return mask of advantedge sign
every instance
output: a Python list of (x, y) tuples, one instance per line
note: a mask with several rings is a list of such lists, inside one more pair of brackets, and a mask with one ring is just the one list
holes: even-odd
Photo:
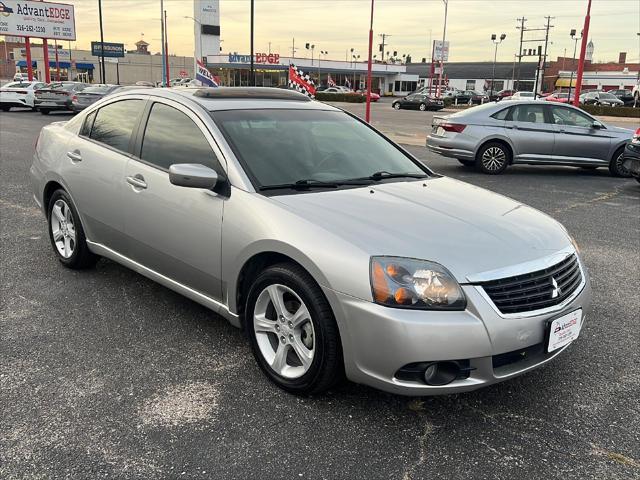
[(31, 37), (64, 40), (76, 40), (74, 6), (66, 4), (19, 0), (0, 0), (0, 35)]

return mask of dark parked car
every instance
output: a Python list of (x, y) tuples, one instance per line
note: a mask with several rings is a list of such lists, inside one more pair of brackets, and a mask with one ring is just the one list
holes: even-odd
[(579, 96), (580, 102), (585, 105), (610, 106), (613, 107), (619, 106), (623, 106), (625, 104), (611, 93), (599, 91), (590, 91)]
[(71, 109), (75, 112), (79, 112), (109, 94), (121, 88), (119, 85), (100, 85), (90, 86), (79, 92), (76, 95), (72, 96), (72, 102)]
[(640, 183), (640, 127), (635, 132), (635, 133), (631, 141), (627, 144), (623, 154), (623, 168), (627, 170)]
[(625, 106), (633, 106), (634, 102), (634, 97), (632, 91), (627, 89), (620, 89), (616, 90), (611, 90), (606, 92), (613, 95), (624, 103)]
[(467, 103), (472, 104), (480, 104), (489, 101), (489, 96), (475, 91), (465, 90), (467, 91), (461, 91), (452, 97), (459, 104), (463, 104)]
[(491, 101), (499, 101), (507, 97), (509, 97), (516, 93), (516, 90), (509, 89), (505, 89), (498, 92), (494, 92), (494, 94), (489, 97)]
[(410, 94), (393, 102), (392, 107), (397, 110), (402, 109), (417, 109), (423, 111), (430, 110), (437, 111), (444, 108), (444, 102), (424, 94)]
[(35, 93), (34, 107), (44, 115), (49, 114), (50, 111), (59, 110), (72, 110), (72, 101), (78, 94), (90, 85), (78, 82), (56, 82), (50, 84), (46, 87), (39, 90)]

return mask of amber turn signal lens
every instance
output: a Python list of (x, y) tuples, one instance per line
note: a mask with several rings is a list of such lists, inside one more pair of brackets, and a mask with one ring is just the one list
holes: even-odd
[(372, 280), (373, 292), (375, 301), (384, 303), (388, 301), (391, 296), (391, 293), (385, 277), (384, 269), (380, 263), (374, 261), (372, 264)]
[(404, 288), (400, 288), (394, 293), (394, 298), (397, 304), (402, 305), (409, 305), (413, 303), (415, 297), (413, 293), (408, 289)]

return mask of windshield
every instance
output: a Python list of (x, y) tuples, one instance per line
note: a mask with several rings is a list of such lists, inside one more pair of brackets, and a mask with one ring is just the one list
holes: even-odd
[(256, 187), (293, 183), (303, 180), (330, 182), (369, 177), (377, 172), (402, 173), (418, 175), (424, 175), (429, 171), (421, 168), (398, 148), (361, 122), (342, 112), (313, 110), (232, 110), (210, 112)]
[(532, 92), (518, 92), (518, 95), (521, 97), (532, 97), (534, 96)]

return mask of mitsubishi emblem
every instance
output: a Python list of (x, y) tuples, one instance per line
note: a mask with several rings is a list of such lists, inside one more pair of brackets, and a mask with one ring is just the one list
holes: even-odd
[(552, 286), (551, 299), (556, 298), (561, 294), (561, 290), (557, 283), (556, 279), (552, 276), (551, 281)]

